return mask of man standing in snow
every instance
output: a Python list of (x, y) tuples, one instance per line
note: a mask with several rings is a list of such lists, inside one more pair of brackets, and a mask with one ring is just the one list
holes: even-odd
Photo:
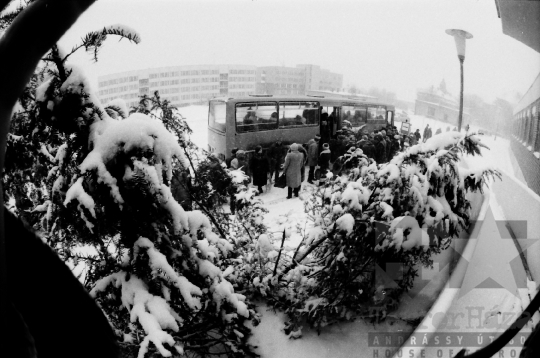
[(436, 135), (443, 133), (442, 132), (441, 128), (438, 128), (435, 134)]
[(315, 139), (311, 139), (308, 143), (308, 154), (307, 163), (309, 167), (308, 179), (308, 183), (313, 184), (314, 174), (315, 167), (318, 165), (318, 158), (319, 154), (318, 147), (319, 147), (318, 140), (319, 140), (316, 136)]
[[(328, 115), (327, 111), (321, 107), (322, 112), (321, 113), (321, 119), (320, 117), (321, 125), (320, 133), (321, 137), (321, 143), (329, 143), (330, 139), (330, 129)], [(320, 149), (322, 152), (322, 147)]]
[(273, 143), (268, 151), (270, 182), (274, 173), (275, 173), (275, 182), (278, 179), (280, 171), (280, 167), (283, 160), (284, 148), (283, 148), (281, 139), (279, 139), (274, 143)]
[(415, 134), (414, 132), (415, 139), (416, 137), (416, 142), (414, 144), (418, 143), (419, 142), (421, 138), (421, 133), (420, 135), (419, 129), (416, 129)]
[(253, 185), (257, 186), (260, 195), (263, 193), (263, 186), (267, 185), (268, 161), (268, 159), (263, 155), (262, 146), (257, 146), (254, 154), (250, 162), (250, 170), (253, 175)]
[(323, 149), (319, 156), (319, 161), (320, 171), (321, 175), (320, 184), (324, 183), (325, 177), (327, 172), (330, 168), (330, 164), (331, 154), (330, 147), (328, 143), (324, 143), (322, 147)]
[(386, 155), (386, 144), (383, 139), (382, 134), (378, 133), (375, 136), (375, 158), (374, 158), (377, 163), (377, 164), (381, 164), (385, 161)]
[(424, 130), (423, 135), (423, 142), (425, 142), (429, 137), (430, 127), (429, 129), (429, 124), (427, 124)]

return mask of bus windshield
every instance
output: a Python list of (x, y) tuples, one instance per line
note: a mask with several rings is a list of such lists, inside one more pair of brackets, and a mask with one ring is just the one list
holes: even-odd
[(209, 124), (210, 128), (212, 128), (225, 133), (226, 127), (226, 103), (222, 101), (210, 101), (209, 114)]

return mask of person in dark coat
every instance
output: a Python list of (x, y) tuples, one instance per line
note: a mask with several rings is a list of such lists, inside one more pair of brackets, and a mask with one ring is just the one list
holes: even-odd
[(385, 162), (386, 154), (386, 144), (381, 134), (380, 133), (375, 136), (375, 156), (374, 160), (378, 163), (376, 164), (381, 164)]
[(236, 156), (236, 154), (238, 150), (236, 147), (231, 150), (231, 157), (226, 159), (226, 164), (227, 168), (231, 168), (231, 162)]
[(304, 159), (302, 153), (298, 152), (299, 144), (293, 143), (290, 147), (290, 151), (285, 158), (285, 161), (283, 171), (286, 178), (286, 182), (288, 189), (288, 194), (287, 199), (292, 198), (293, 190), (295, 196), (298, 197), (301, 184), (301, 172), (303, 167)]
[(435, 135), (439, 135), (438, 134), (442, 133), (442, 132), (441, 128), (438, 128), (435, 134)]
[(361, 146), (361, 150), (362, 148), (364, 154), (369, 158), (374, 159), (375, 157), (375, 148), (374, 141), (367, 138), (367, 136), (365, 136), (366, 138), (365, 143)]
[(401, 151), (401, 148), (402, 146), (400, 142), (401, 136), (395, 134), (392, 140), (391, 154), (389, 160), (391, 160), (397, 153)]
[(429, 129), (429, 124), (427, 124), (424, 130), (423, 135), (423, 142), (425, 142), (429, 137), (430, 127)]
[(432, 127), (428, 128), (428, 135), (427, 139), (431, 138), (433, 134), (432, 132), (432, 128), (430, 128)]
[(322, 147), (323, 149), (319, 156), (319, 162), (321, 178), (320, 180), (320, 184), (322, 184), (325, 182), (326, 176), (327, 171), (330, 169), (330, 164), (331, 154), (330, 147), (328, 143), (324, 143)]
[(250, 170), (253, 175), (253, 184), (258, 187), (259, 194), (264, 192), (262, 186), (267, 185), (267, 179), (269, 166), (268, 165), (268, 160), (263, 154), (262, 147), (258, 145), (255, 149), (255, 153), (250, 162)]
[(307, 160), (307, 164), (309, 167), (308, 179), (308, 183), (313, 184), (314, 174), (315, 167), (318, 165), (319, 150), (318, 149), (319, 145), (318, 142), (319, 139), (316, 137), (315, 139), (311, 139), (308, 143), (308, 149), (307, 153), (308, 155)]
[(284, 148), (281, 139), (279, 139), (273, 143), (267, 153), (269, 162), (269, 166), (270, 178), (271, 180), (275, 172), (275, 182), (278, 179), (281, 165), (284, 159)]
[[(320, 128), (321, 134), (321, 142), (319, 143), (329, 143), (331, 136), (331, 131), (329, 121), (328, 114), (326, 110), (322, 109), (321, 118), (320, 117), (321, 125), (321, 130)], [(323, 150), (321, 146), (320, 151), (322, 151)]]
[(421, 135), (418, 128), (415, 132), (414, 135), (416, 139), (416, 143), (413, 144), (419, 143), (421, 138)]

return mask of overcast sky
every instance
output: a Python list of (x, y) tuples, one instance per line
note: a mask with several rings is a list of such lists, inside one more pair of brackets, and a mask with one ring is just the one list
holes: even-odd
[(97, 84), (97, 76), (128, 70), (176, 65), (218, 64), (277, 65), (294, 66), (300, 63), (311, 63), (344, 75), (344, 86), (353, 85), (362, 88), (377, 87), (396, 92), (400, 99), (415, 100), (416, 89), (439, 84), (444, 78), (449, 91), (458, 96), (459, 91), (459, 64), (453, 38), (444, 32), (449, 28), (460, 28), (471, 32), (475, 38), (467, 41), (467, 50), (465, 63), (465, 92), (478, 94), (488, 101), (498, 97), (510, 99), (516, 91), (525, 93), (540, 71), (540, 54), (514, 39), (502, 34), (501, 21), (498, 17), (494, 0), (389, 0), (313, 1), (289, 0), (285, 1), (267, 0), (188, 1), (176, 0), (163, 1), (151, 0), (99, 0), (81, 17), (60, 42), (65, 49), (75, 45), (86, 32), (111, 24), (122, 24), (132, 27), (140, 34), (142, 41), (137, 45), (110, 37), (100, 54), (99, 63), (93, 63), (90, 57), (83, 53), (73, 57), (73, 62), (83, 67), (93, 84)]

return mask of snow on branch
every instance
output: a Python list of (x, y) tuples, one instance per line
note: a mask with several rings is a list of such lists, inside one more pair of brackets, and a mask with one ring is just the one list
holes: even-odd
[[(87, 52), (93, 52), (93, 56), (95, 61), (97, 60), (98, 53), (103, 43), (106, 39), (108, 35), (116, 35), (138, 44), (141, 40), (140, 35), (136, 31), (129, 27), (124, 25), (118, 24), (107, 26), (102, 29), (103, 30), (94, 31), (87, 33), (85, 37), (82, 38), (82, 46), (84, 46)], [(75, 47), (71, 53), (75, 52), (79, 47)]]
[(134, 249), (134, 258), (135, 260), (140, 249), (141, 248), (146, 248), (150, 267), (164, 279), (169, 279), (179, 290), (184, 300), (189, 307), (193, 309), (201, 309), (201, 301), (196, 297), (191, 296), (193, 295), (201, 296), (202, 292), (200, 288), (193, 284), (186, 278), (177, 274), (173, 267), (168, 262), (165, 256), (154, 248), (154, 244), (146, 238), (141, 237), (135, 242)]
[(175, 314), (169, 304), (161, 297), (152, 295), (148, 290), (148, 286), (140, 279), (133, 274), (126, 281), (126, 272), (121, 271), (105, 277), (97, 281), (93, 289), (91, 290), (90, 295), (95, 298), (99, 292), (103, 292), (109, 285), (114, 284), (116, 288), (121, 288), (122, 295), (121, 300), (123, 305), (130, 313), (131, 322), (138, 321), (141, 325), (147, 335), (141, 343), (139, 350), (138, 357), (144, 357), (148, 350), (148, 346), (151, 341), (154, 344), (162, 356), (167, 357), (173, 356), (164, 346), (165, 343), (171, 346), (175, 346), (175, 341), (173, 337), (164, 330), (169, 329), (178, 333), (179, 329), (178, 320), (181, 324), (181, 318)]
[[(162, 165), (166, 171), (168, 181), (172, 178), (172, 164), (173, 156), (177, 158), (187, 167), (186, 160), (182, 150), (175, 137), (164, 127), (163, 123), (144, 114), (134, 113), (124, 120), (118, 121), (110, 119), (105, 121), (98, 121), (93, 124), (91, 137), (94, 147), (81, 164), (80, 169), (82, 173), (92, 170), (97, 170), (99, 182), (105, 182), (111, 189), (111, 193), (118, 203), (123, 203), (117, 184), (117, 179), (112, 177), (105, 165), (111, 161), (120, 153), (132, 155), (137, 151), (143, 152), (148, 151), (153, 153), (156, 168)], [(163, 193), (163, 204), (170, 202), (171, 195), (162, 187), (155, 187), (153, 191), (161, 189)]]

